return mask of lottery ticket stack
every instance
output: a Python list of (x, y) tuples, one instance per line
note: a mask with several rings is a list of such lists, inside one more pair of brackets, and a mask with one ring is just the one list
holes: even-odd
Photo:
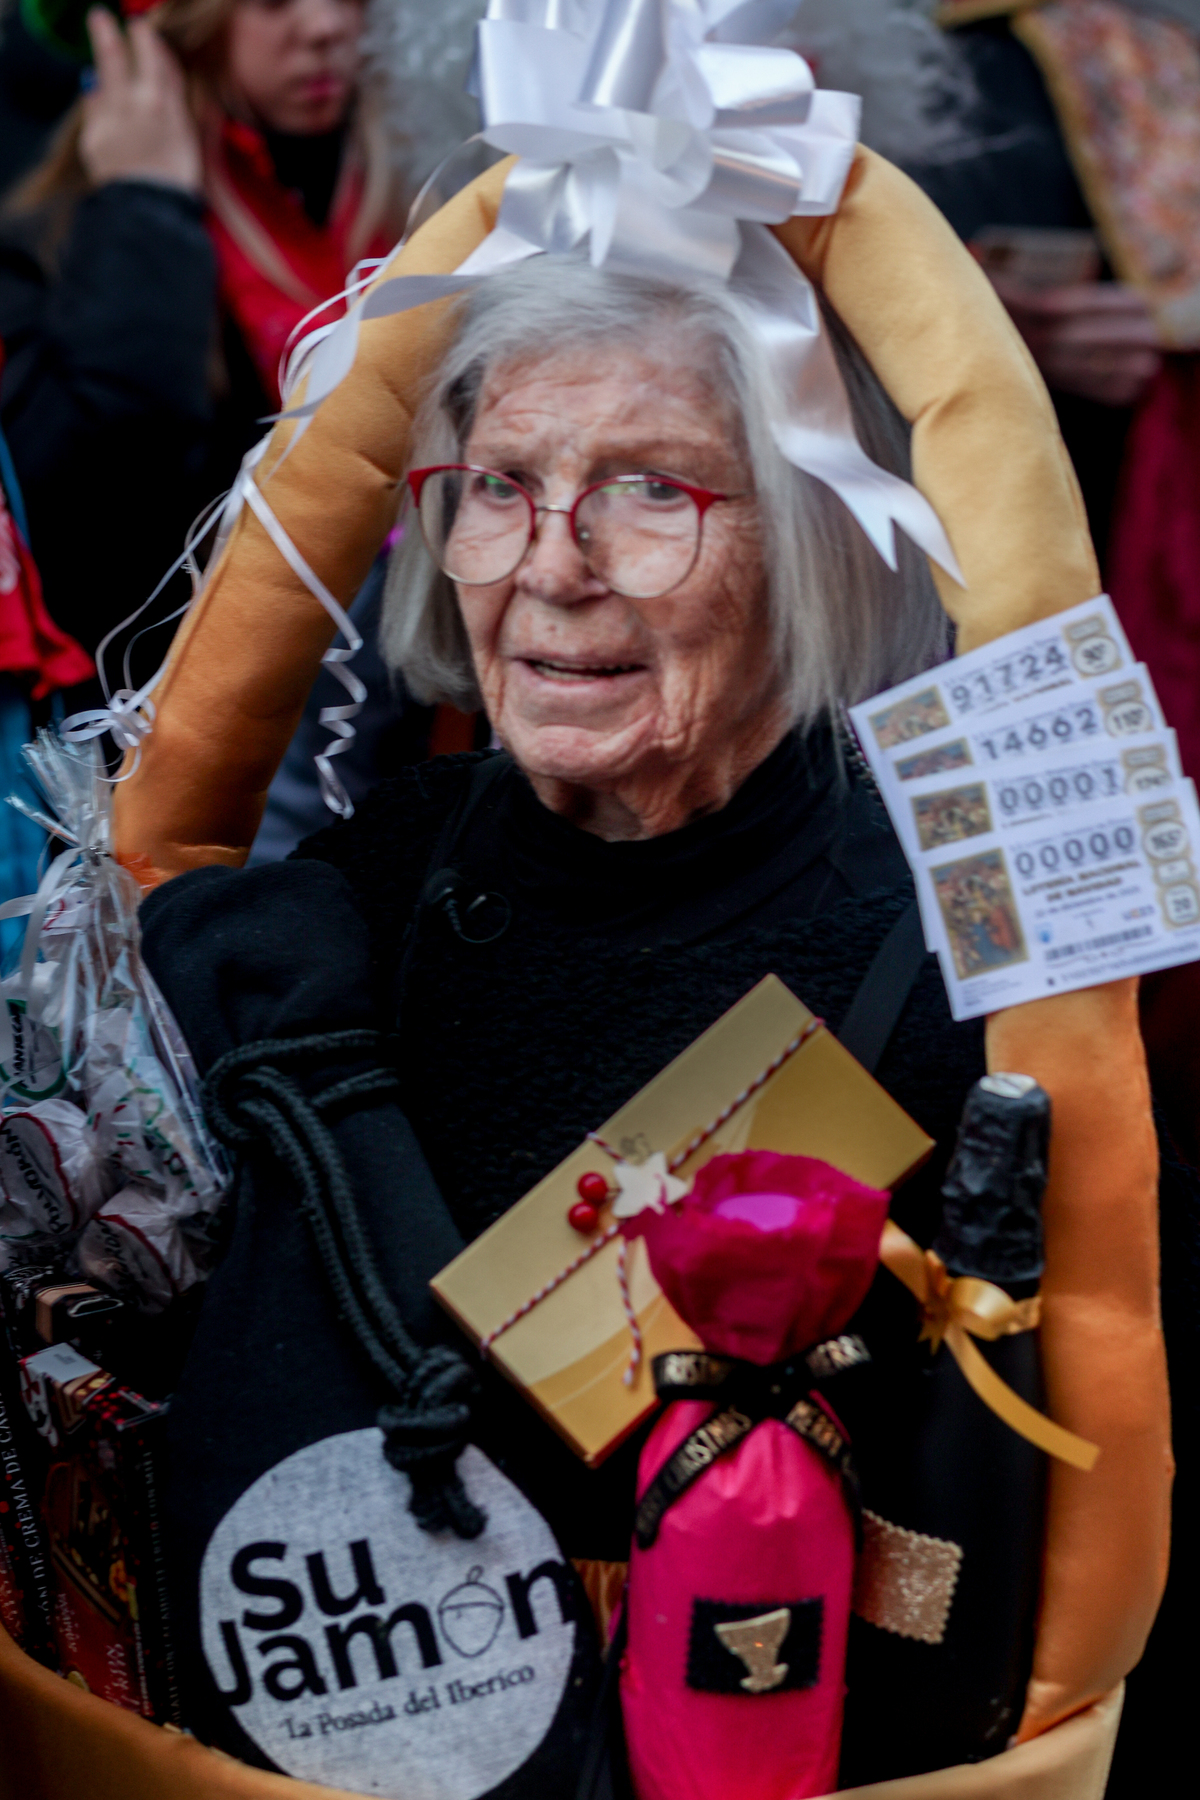
[(914, 872), (927, 944), (940, 958), (955, 1019), (966, 1019), (1029, 1000), (1200, 959), (1200, 817), (1193, 783), (1182, 772), (1175, 734), (1166, 726), (1147, 669), (1135, 660), (1109, 599), (1103, 596), (987, 644), (850, 709), (857, 736)]

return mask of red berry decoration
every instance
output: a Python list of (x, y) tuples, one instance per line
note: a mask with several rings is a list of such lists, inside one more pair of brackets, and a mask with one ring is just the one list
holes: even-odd
[(577, 1183), (577, 1190), (582, 1200), (589, 1203), (595, 1208), (604, 1204), (609, 1194), (609, 1184), (603, 1175), (595, 1171), (590, 1171), (582, 1174)]
[(580, 1200), (572, 1205), (568, 1213), (568, 1221), (572, 1227), (582, 1234), (590, 1235), (597, 1227), (599, 1215), (597, 1207), (588, 1200)]

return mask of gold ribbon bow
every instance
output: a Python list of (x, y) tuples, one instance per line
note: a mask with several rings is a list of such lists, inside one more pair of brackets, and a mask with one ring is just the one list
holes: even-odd
[(1085, 1471), (1093, 1469), (1100, 1448), (1061, 1427), (1024, 1401), (997, 1375), (971, 1339), (990, 1341), (1035, 1328), (1040, 1320), (1040, 1297), (1016, 1302), (998, 1286), (974, 1277), (952, 1277), (934, 1251), (924, 1251), (890, 1218), (885, 1223), (880, 1252), (881, 1262), (915, 1295), (924, 1315), (920, 1341), (929, 1341), (935, 1353), (944, 1341), (975, 1394), (1014, 1431), (1048, 1454)]

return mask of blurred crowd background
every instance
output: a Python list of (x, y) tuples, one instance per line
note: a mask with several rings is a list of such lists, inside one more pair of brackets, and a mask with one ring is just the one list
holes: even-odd
[[(178, 561), (192, 524), (229, 484), (280, 402), (279, 369), (304, 320), (343, 288), (355, 267), (393, 245), (427, 179), (478, 124), (465, 84), (481, 0), (132, 0), (87, 10), (83, 0), (4, 0), (0, 43), (0, 795), (21, 787), (19, 748), (39, 725), (99, 703), (98, 654), (113, 688), (145, 680), (162, 658), (191, 581), (177, 566), (139, 624), (120, 629)], [(909, 171), (980, 261), (1044, 375), (1075, 465), (1105, 578), (1137, 652), (1150, 666), (1189, 773), (1200, 773), (1200, 0), (804, 0), (783, 37), (810, 58), (821, 84), (862, 94), (864, 140)], [(401, 763), (487, 741), (486, 721), (422, 707), (391, 687), (373, 645), (382, 563), (353, 604), (365, 645), (355, 664), (370, 690), (352, 753), (338, 760), (352, 799)], [(1145, 983), (1144, 1016), (1156, 1083), (1183, 1155), (1200, 1162), (1194, 1119), (1200, 1072), (1194, 1020), (1200, 987), (1190, 968)], [(281, 857), (323, 818), (311, 757), (323, 740), (316, 714), (343, 696), (322, 676), (273, 793), (254, 857)], [(45, 838), (19, 811), (0, 805), (0, 899), (35, 887)], [(426, 206), (473, 171), (468, 156), (435, 178)]]

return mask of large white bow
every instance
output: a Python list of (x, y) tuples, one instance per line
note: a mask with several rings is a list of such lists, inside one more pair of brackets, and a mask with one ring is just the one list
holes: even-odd
[(479, 29), (475, 78), (488, 142), (523, 159), (507, 184), (496, 234), (463, 266), (465, 271), (492, 267), (518, 244), (562, 252), (590, 238), (591, 260), (682, 279), (730, 277), (740, 250), (739, 221), (780, 222), (793, 214), (834, 211), (855, 149), (859, 107), (854, 96), (816, 91), (809, 66), (794, 52), (753, 42), (754, 36), (783, 24), (795, 7), (788, 0), (612, 0), (493, 0)]

